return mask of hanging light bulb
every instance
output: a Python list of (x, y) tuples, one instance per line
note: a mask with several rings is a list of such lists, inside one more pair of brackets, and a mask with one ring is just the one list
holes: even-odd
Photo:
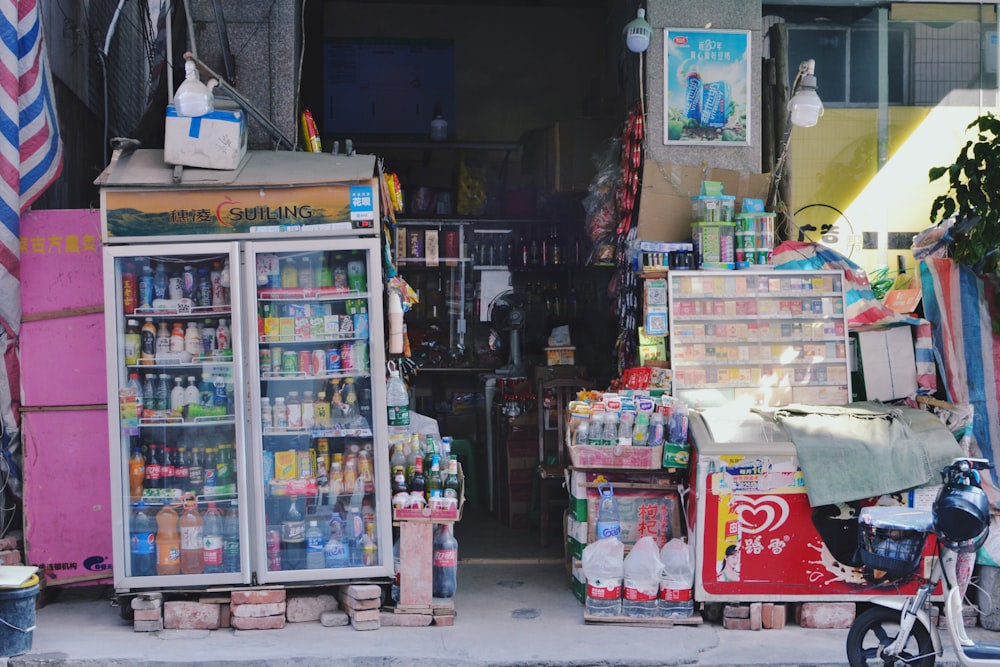
[(637, 17), (631, 21), (626, 25), (624, 30), (627, 48), (632, 52), (637, 53), (641, 53), (647, 50), (650, 44), (652, 33), (652, 28), (645, 18), (645, 9), (639, 8), (637, 12)]
[(811, 59), (801, 63), (799, 69), (799, 84), (788, 104), (792, 124), (801, 127), (811, 127), (817, 124), (820, 116), (824, 114), (824, 106), (816, 91), (817, 83), (814, 73), (815, 61)]

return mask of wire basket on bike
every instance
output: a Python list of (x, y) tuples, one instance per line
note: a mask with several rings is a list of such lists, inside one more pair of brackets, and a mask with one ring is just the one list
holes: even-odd
[(931, 528), (931, 518), (929, 513), (901, 507), (871, 507), (863, 509), (859, 517), (859, 542), (861, 559), (864, 564), (873, 569), (885, 571), (890, 578), (897, 578), (913, 572), (918, 566), (927, 536)]

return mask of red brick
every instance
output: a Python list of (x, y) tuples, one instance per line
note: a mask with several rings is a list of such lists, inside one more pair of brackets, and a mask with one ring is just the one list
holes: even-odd
[(133, 626), (134, 632), (157, 632), (163, 630), (163, 623), (162, 618), (154, 621), (135, 621)]
[(22, 559), (20, 551), (14, 550), (10, 550), (8, 551), (0, 551), (0, 562), (4, 565), (18, 565), (22, 564)]
[(290, 622), (305, 622), (318, 621), (323, 612), (336, 610), (338, 606), (336, 600), (333, 595), (324, 594), (320, 595), (288, 597), (286, 604), (286, 620)]
[(133, 621), (150, 621), (159, 620), (162, 618), (160, 609), (150, 609), (146, 610), (133, 610)]
[(782, 629), (785, 627), (787, 618), (787, 609), (785, 604), (775, 604), (773, 609), (772, 618), (772, 629)]
[(22, 546), (22, 539), (20, 535), (11, 534), (7, 536), (0, 538), (0, 551), (15, 550), (19, 550)]
[(286, 602), (286, 591), (283, 589), (269, 589), (267, 590), (245, 590), (233, 591), (231, 595), (231, 602), (234, 604), (261, 604)]
[(188, 601), (170, 601), (163, 604), (163, 623), (165, 629), (192, 629), (213, 630), (219, 628), (220, 616), (220, 604), (206, 604)]
[(436, 626), (454, 626), (456, 616), (452, 615), (434, 615), (433, 618), (433, 624)]
[(380, 612), (380, 625), (388, 627), (425, 627), (431, 624), (434, 617), (430, 614), (398, 614), (390, 612)]
[(749, 604), (749, 610), (750, 630), (762, 630), (762, 603), (758, 602), (754, 602)]
[(351, 622), (348, 616), (345, 612), (337, 610), (339, 611), (327, 611), (320, 615), (320, 622), (323, 627), (339, 627), (348, 625)]
[(800, 604), (797, 615), (800, 626), (809, 628), (826, 629), (846, 629), (850, 627), (854, 620), (856, 613), (855, 603), (849, 602), (806, 602)]
[(352, 610), (347, 610), (347, 614), (351, 618), (352, 622), (376, 620), (380, 617), (380, 609), (372, 609), (370, 610), (362, 610), (358, 611)]
[(762, 627), (765, 629), (772, 629), (772, 619), (774, 606), (774, 603), (768, 602), (762, 603), (761, 617)]
[(285, 625), (285, 618), (283, 614), (279, 616), (274, 616), (242, 618), (235, 616), (231, 617), (231, 624), (234, 629), (241, 630), (253, 630), (282, 629)]
[(356, 584), (347, 586), (344, 592), (346, 596), (359, 600), (374, 599), (381, 599), (382, 590), (380, 586), (373, 584)]
[(377, 620), (361, 621), (352, 621), (352, 626), (355, 630), (364, 631), (372, 630), (376, 630), (380, 628), (380, 622), (376, 619)]
[(276, 602), (272, 603), (250, 604), (231, 604), (231, 618), (259, 618), (279, 615), (284, 617), (286, 612), (286, 602)]
[(742, 630), (750, 630), (750, 621), (749, 617), (745, 618), (723, 617), (723, 626), (725, 629)]
[(727, 618), (749, 619), (750, 615), (750, 610), (748, 606), (736, 605), (727, 605), (724, 609), (724, 617)]
[(378, 609), (381, 605), (381, 599), (371, 599), (359, 600), (345, 596), (340, 603), (344, 609), (364, 610), (371, 609)]

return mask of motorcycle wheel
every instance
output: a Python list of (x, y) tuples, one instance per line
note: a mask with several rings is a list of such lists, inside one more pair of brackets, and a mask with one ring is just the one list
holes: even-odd
[[(869, 609), (858, 616), (850, 628), (847, 638), (847, 654), (850, 667), (901, 667), (905, 665), (909, 667), (933, 667), (936, 657), (928, 630), (918, 620), (914, 625), (902, 654), (896, 659), (886, 659), (880, 656), (881, 648), (887, 646), (894, 641), (900, 630), (899, 626), (900, 612), (895, 610), (877, 606)], [(923, 656), (915, 661), (913, 656)]]

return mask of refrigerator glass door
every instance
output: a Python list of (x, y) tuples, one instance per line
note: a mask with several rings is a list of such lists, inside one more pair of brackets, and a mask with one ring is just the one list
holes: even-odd
[(252, 412), (250, 417), (255, 459), (253, 474), (262, 493), (256, 504), (256, 522), (263, 539), (255, 540), (259, 583), (391, 575), (391, 517), (385, 400), (380, 248), (378, 239), (372, 239), (253, 242), (246, 247), (248, 313), (257, 313), (255, 344), (249, 347)]
[(241, 547), (249, 531), (244, 474), (244, 410), (240, 312), (239, 256), (237, 243), (191, 243), (185, 244), (105, 247), (104, 256), (106, 329), (110, 335), (107, 356), (114, 535), (114, 580), (118, 588), (214, 585), (249, 582), (249, 553)]

